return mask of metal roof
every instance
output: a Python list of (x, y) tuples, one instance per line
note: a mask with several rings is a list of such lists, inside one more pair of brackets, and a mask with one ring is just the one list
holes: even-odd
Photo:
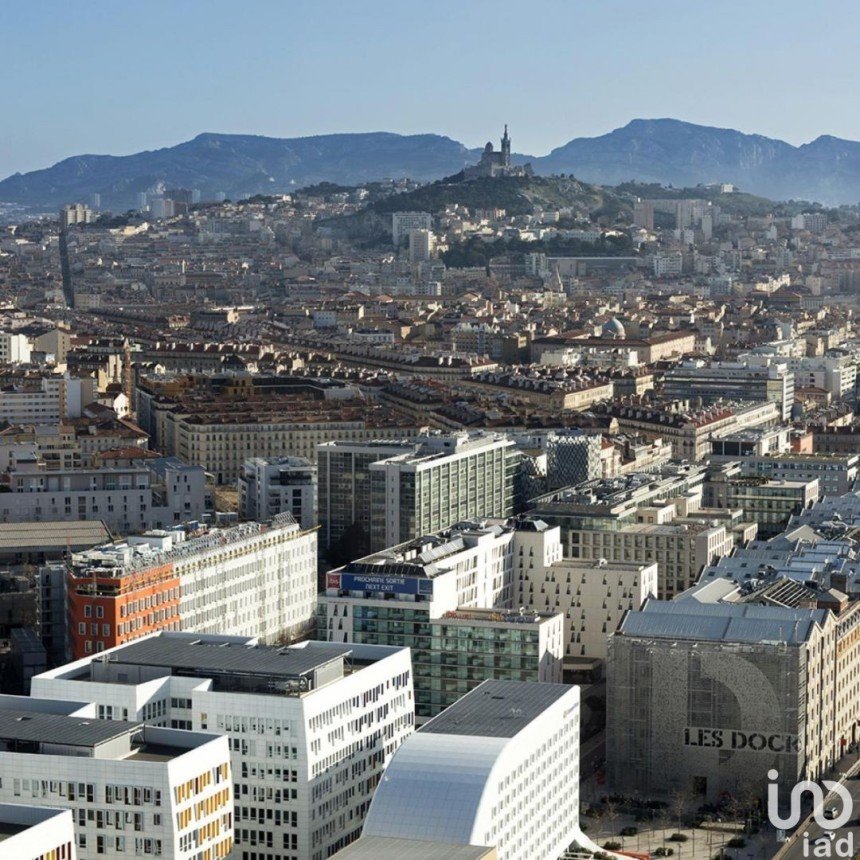
[(22, 741), (58, 744), (80, 747), (93, 747), (138, 730), (142, 724), (50, 714), (40, 712), (10, 709), (1, 709), (0, 714), (0, 739)]
[(52, 548), (63, 549), (67, 547), (74, 549), (86, 548), (98, 545), (110, 540), (110, 534), (103, 522), (95, 520), (65, 522), (61, 521), (10, 523), (0, 523), (0, 551)]
[(502, 738), (513, 738), (551, 705), (571, 690), (569, 685), (520, 681), (486, 680), (422, 727), (418, 732)]
[(458, 845), (433, 841), (424, 841), (391, 837), (363, 836), (336, 854), (332, 860), (402, 860), (407, 857), (411, 860), (481, 860), (495, 855), (493, 848), (470, 845)]
[(797, 645), (808, 640), (816, 624), (823, 627), (829, 610), (790, 608), (744, 603), (701, 603), (695, 600), (665, 601), (649, 600), (641, 611), (628, 613), (618, 630), (621, 635), (642, 637), (756, 644), (765, 643), (781, 643)]
[(239, 674), (289, 679), (304, 676), (329, 663), (343, 658), (352, 652), (352, 648), (346, 645), (339, 647), (330, 643), (309, 642), (301, 647), (276, 647), (214, 642), (164, 636), (157, 636), (132, 642), (103, 657), (113, 663), (159, 667), (195, 674), (205, 677), (214, 674)]

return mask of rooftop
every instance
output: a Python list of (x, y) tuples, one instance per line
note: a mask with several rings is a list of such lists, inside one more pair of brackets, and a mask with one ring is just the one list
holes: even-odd
[(310, 642), (301, 646), (279, 647), (248, 644), (212, 639), (196, 639), (192, 636), (159, 635), (140, 639), (92, 660), (92, 667), (102, 664), (133, 665), (162, 668), (173, 674), (214, 679), (231, 688), (240, 688), (252, 692), (267, 692), (281, 695), (291, 692), (306, 692), (314, 688), (314, 673), (330, 667), (337, 678), (343, 674), (343, 660), (352, 654), (352, 646)]
[(555, 702), (570, 691), (569, 685), (518, 681), (487, 680), (423, 726), (418, 732), (502, 738), (513, 738)]
[(364, 836), (334, 855), (334, 860), (416, 860), (481, 860), (495, 855), (494, 849), (480, 846), (451, 844), (434, 841), (433, 842), (393, 837)]
[(47, 743), (92, 748), (140, 729), (140, 724), (133, 723), (51, 714), (41, 712), (10, 709), (0, 709), (0, 741), (8, 743)]

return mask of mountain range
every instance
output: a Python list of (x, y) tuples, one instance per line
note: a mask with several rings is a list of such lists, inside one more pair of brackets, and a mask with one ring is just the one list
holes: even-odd
[[(205, 199), (221, 192), (234, 200), (251, 195), (283, 193), (321, 181), (350, 185), (396, 176), (429, 181), (459, 172), (464, 165), (476, 163), (482, 151), (437, 134), (407, 135), (379, 132), (282, 139), (261, 136), (205, 133), (175, 146), (123, 156), (81, 155), (65, 159), (48, 168), (11, 176), (0, 182), (0, 201), (35, 208), (52, 208), (100, 193), (102, 207), (118, 209), (135, 207), (139, 192), (157, 193), (171, 187), (198, 188)], [(573, 139), (544, 156), (513, 155), (514, 163), (530, 162), (538, 175), (572, 174), (582, 181), (611, 186), (631, 180), (683, 187), (714, 183), (732, 183), (749, 192), (776, 200), (805, 199), (832, 205), (860, 202), (860, 143), (824, 135), (801, 147), (764, 136), (692, 124), (672, 119), (635, 119), (625, 126), (598, 137)]]

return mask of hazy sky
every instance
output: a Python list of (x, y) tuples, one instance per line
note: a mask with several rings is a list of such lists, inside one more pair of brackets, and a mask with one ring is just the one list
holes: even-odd
[(860, 6), (855, 0), (653, 0), (649, 3), (626, 0), (422, 0), (145, 0), (133, 3), (102, 0), (0, 0), (0, 175), (45, 167), (69, 155), (88, 153), (123, 154), (175, 144), (204, 131), (292, 136), (349, 131), (438, 132), (475, 147), (497, 136), (508, 121), (515, 151), (541, 155), (573, 137), (599, 135), (638, 117), (666, 117), (766, 134), (801, 144), (823, 133), (860, 140), (858, 42)]

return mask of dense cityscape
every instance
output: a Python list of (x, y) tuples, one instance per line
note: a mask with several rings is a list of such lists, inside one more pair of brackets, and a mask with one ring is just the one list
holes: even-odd
[[(769, 137), (669, 120), (643, 120), (530, 157), (539, 127), (519, 120), (512, 59), (486, 34), (470, 63), (506, 60), (495, 83), (512, 105), (471, 149), (444, 135), (367, 132), (285, 138), (203, 132), (185, 143), (120, 156), (82, 155), (0, 179), (0, 860), (652, 860), (792, 860), (860, 856), (860, 603), (860, 202), (860, 144), (825, 135), (798, 147)], [(198, 90), (180, 109), (273, 99), (265, 75), (239, 97), (177, 54)], [(378, 43), (361, 41), (372, 22), (343, 8), (332, 19), (373, 65)], [(344, 105), (330, 78), (340, 32), (312, 82), (322, 107)], [(242, 50), (241, 38), (200, 31), (188, 52)], [(27, 168), (15, 120), (0, 157)], [(300, 10), (284, 52), (305, 50), (299, 34), (318, 10)], [(448, 46), (432, 64), (439, 95), (452, 65)], [(652, 99), (655, 71), (623, 85)], [(553, 136), (588, 118), (553, 115)], [(147, 53), (154, 78), (171, 37)], [(311, 122), (298, 80), (291, 110)], [(430, 104), (428, 80), (408, 98)], [(549, 51), (539, 77), (552, 93)], [(175, 4), (176, 33), (190, 10)]]

